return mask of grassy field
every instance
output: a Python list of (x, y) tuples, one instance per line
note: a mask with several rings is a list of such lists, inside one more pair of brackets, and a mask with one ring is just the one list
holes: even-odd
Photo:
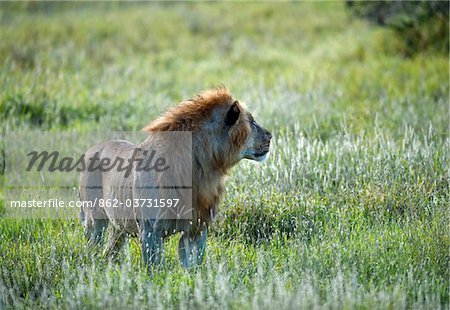
[[(168, 107), (209, 87), (225, 84), (236, 97), (245, 101), (259, 123), (271, 130), (274, 136), (272, 152), (264, 164), (243, 162), (231, 172), (218, 220), (212, 230), (204, 264), (190, 272), (181, 268), (176, 257), (177, 237), (168, 241), (165, 267), (149, 275), (141, 262), (140, 249), (136, 240), (129, 242), (120, 263), (110, 263), (87, 248), (79, 220), (13, 220), (0, 215), (0, 307), (85, 308), (126, 307), (189, 308), (361, 308), (365, 309), (430, 308), (448, 308), (450, 271), (449, 180), (450, 143), (449, 136), (449, 55), (420, 53), (411, 58), (402, 57), (402, 42), (391, 32), (351, 18), (341, 2), (305, 3), (163, 3), (123, 5), (91, 4), (46, 4), (29, 11), (24, 4), (0, 4), (0, 106), (2, 114), (2, 142), (6, 131), (29, 130), (31, 140), (35, 130), (65, 131), (116, 130), (138, 130)], [(4, 214), (6, 206), (1, 205), (0, 214)]]

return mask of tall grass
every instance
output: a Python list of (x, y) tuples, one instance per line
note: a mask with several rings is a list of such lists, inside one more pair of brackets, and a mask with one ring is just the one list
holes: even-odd
[(32, 140), (33, 130), (137, 130), (169, 106), (205, 88), (222, 83), (229, 87), (235, 97), (246, 101), (258, 121), (274, 133), (274, 142), (268, 160), (262, 164), (243, 162), (231, 172), (220, 214), (211, 232), (204, 265), (189, 271), (181, 269), (176, 257), (177, 236), (168, 241), (164, 266), (150, 274), (142, 264), (137, 240), (130, 241), (121, 257), (122, 263), (112, 263), (87, 247), (79, 220), (12, 220), (0, 216), (0, 308), (23, 307), (102, 308), (106, 307), (209, 308), (445, 308), (449, 306), (449, 179), (450, 149), (448, 103), (449, 89), (448, 56), (439, 54), (421, 54), (405, 60), (396, 53), (400, 44), (392, 33), (350, 18), (341, 3), (158, 3), (124, 6), (82, 5), (43, 6), (31, 12), (21, 7), (0, 4), (0, 33), (2, 137), (6, 130), (28, 129)]

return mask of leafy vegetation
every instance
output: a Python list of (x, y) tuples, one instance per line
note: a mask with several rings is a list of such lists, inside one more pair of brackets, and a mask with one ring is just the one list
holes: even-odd
[(366, 2), (346, 1), (348, 8), (357, 16), (362, 17), (379, 25), (387, 26), (395, 30), (404, 41), (405, 45), (402, 51), (405, 55), (410, 55), (429, 49), (433, 49), (448, 54), (449, 52), (449, 37), (448, 33), (449, 25), (449, 1), (412, 1), (408, 2), (398, 1), (374, 1)]
[(232, 171), (218, 219), (211, 232), (204, 265), (189, 271), (181, 269), (176, 257), (177, 237), (171, 238), (167, 246), (165, 266), (149, 275), (142, 264), (137, 240), (131, 241), (122, 255), (123, 263), (112, 263), (86, 247), (80, 221), (10, 219), (0, 216), (0, 308), (24, 307), (67, 308), (141, 307), (145, 305), (157, 308), (382, 308), (448, 308), (449, 302), (449, 178), (450, 144), (448, 126), (449, 70), (448, 55), (429, 50), (405, 59), (398, 51), (403, 42), (393, 32), (351, 17), (344, 3), (142, 3), (129, 5), (39, 3), (29, 4), (0, 3), (0, 109), (2, 113), (2, 138), (7, 130), (28, 129), (32, 140), (33, 130), (69, 131), (112, 130), (138, 130), (168, 107), (208, 87), (224, 84), (253, 111), (257, 120), (275, 134), (271, 154), (265, 163), (242, 162)]

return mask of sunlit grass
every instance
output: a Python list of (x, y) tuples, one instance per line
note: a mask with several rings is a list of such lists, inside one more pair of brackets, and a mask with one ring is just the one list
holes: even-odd
[(180, 3), (103, 7), (99, 5), (81, 5), (32, 14), (21, 10), (10, 11), (0, 4), (0, 70), (2, 130), (30, 130), (30, 140), (34, 130), (137, 130), (169, 106), (206, 88), (223, 83), (236, 97), (245, 101), (259, 122), (272, 131), (275, 141), (266, 163), (241, 162), (231, 173), (218, 219), (211, 231), (204, 265), (190, 271), (181, 269), (176, 256), (177, 236), (168, 241), (164, 267), (149, 274), (142, 265), (137, 240), (131, 240), (122, 255), (123, 263), (111, 263), (86, 246), (80, 222), (76, 220), (15, 220), (0, 218), (0, 308), (29, 306), (51, 308), (157, 307), (192, 308), (380, 308), (447, 308), (449, 303), (449, 168), (450, 154), (448, 102), (449, 92), (448, 55), (420, 54), (407, 60), (396, 54), (399, 42), (391, 33), (350, 18), (341, 3)]

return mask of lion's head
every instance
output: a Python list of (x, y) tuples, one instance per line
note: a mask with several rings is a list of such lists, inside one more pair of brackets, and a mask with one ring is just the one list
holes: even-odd
[(272, 139), (272, 134), (258, 124), (250, 113), (247, 113), (247, 119), (250, 124), (251, 130), (245, 147), (242, 153), (243, 158), (249, 159), (257, 161), (261, 161), (265, 160), (269, 151), (270, 143), (271, 137)]
[(190, 100), (185, 101), (170, 109), (162, 116), (149, 124), (144, 130), (149, 131), (192, 131), (193, 157), (202, 167), (210, 163), (213, 169), (226, 170), (244, 158), (257, 161), (263, 161), (269, 151), (270, 141), (272, 137), (271, 133), (259, 125), (245, 108), (243, 104), (233, 98), (225, 87), (221, 87), (205, 91)]

